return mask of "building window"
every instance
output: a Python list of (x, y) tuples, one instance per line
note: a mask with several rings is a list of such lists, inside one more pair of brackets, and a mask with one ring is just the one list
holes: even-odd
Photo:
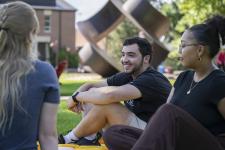
[(44, 18), (44, 32), (49, 32), (47, 33), (51, 32), (51, 19), (49, 15), (46, 15)]

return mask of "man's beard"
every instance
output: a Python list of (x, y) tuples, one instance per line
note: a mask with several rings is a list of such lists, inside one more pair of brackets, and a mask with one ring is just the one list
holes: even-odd
[(128, 74), (133, 75), (139, 73), (143, 65), (143, 61), (140, 62), (142, 63), (137, 64), (139, 65), (134, 66), (134, 68), (128, 72), (126, 71), (124, 71)]

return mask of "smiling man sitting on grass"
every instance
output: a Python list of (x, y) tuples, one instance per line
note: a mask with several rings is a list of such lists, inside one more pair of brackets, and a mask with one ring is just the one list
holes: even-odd
[[(96, 133), (106, 127), (113, 125), (120, 124), (127, 125), (141, 129), (144, 129), (148, 121), (159, 106), (165, 103), (171, 88), (169, 81), (160, 73), (155, 70), (149, 65), (152, 57), (152, 48), (149, 42), (145, 39), (137, 37), (125, 39), (123, 44), (121, 60), (124, 70), (125, 71), (112, 76), (103, 81), (95, 83), (87, 83), (83, 85), (72, 95), (73, 99), (68, 100), (68, 109), (75, 112), (83, 111), (83, 117), (80, 123), (70, 132), (66, 136), (60, 135), (59, 138), (59, 143), (72, 143), (82, 145), (97, 145), (99, 144), (95, 137)], [(124, 101), (124, 105), (119, 102)]]

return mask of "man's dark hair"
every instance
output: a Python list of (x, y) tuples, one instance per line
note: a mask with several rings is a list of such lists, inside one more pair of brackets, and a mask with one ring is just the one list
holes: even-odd
[(147, 55), (150, 55), (149, 63), (151, 62), (152, 52), (152, 47), (151, 45), (146, 39), (138, 37), (131, 37), (133, 38), (129, 38), (124, 41), (123, 46), (129, 46), (127, 45), (137, 44), (140, 52), (142, 54), (142, 58), (143, 57)]

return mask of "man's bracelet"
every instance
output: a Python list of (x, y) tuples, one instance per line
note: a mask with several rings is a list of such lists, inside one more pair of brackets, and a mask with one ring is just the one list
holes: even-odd
[(78, 92), (77, 92), (73, 94), (72, 97), (72, 98), (75, 103), (79, 103), (79, 102), (76, 98), (76, 96), (80, 93)]

